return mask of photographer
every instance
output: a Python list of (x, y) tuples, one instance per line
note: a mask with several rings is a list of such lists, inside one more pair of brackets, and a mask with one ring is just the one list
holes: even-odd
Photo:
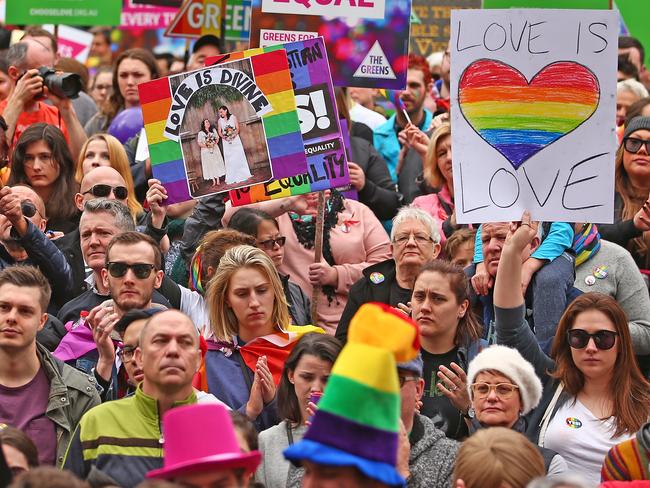
[(29, 187), (17, 185), (13, 187), (4, 186), (0, 191), (0, 270), (18, 264), (37, 266), (49, 282), (52, 288), (52, 304), (61, 307), (72, 285), (72, 274), (71, 269), (64, 255), (44, 233), (47, 221), (44, 204), (38, 195)]
[[(55, 62), (55, 56), (51, 50), (35, 39), (26, 39), (10, 47), (7, 53), (7, 61), (9, 65), (9, 76), (17, 83), (8, 98), (0, 103), (0, 111), (9, 127), (6, 133), (8, 143), (12, 151), (15, 144), (23, 131), (29, 126), (35, 123), (42, 122), (54, 125), (63, 132), (70, 147), (73, 158), (77, 158), (81, 148), (86, 139), (86, 135), (78, 119), (70, 98), (56, 96), (45, 86), (43, 78), (39, 74), (39, 68), (43, 67), (52, 68)], [(47, 97), (55, 106), (49, 106), (41, 101)]]

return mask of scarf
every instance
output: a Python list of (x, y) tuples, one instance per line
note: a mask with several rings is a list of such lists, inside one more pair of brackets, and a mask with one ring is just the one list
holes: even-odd
[(601, 238), (596, 225), (594, 224), (587, 223), (583, 224), (581, 232), (575, 234), (573, 248), (576, 254), (576, 260), (575, 264), (576, 268), (583, 263), (590, 259), (600, 250), (601, 244), (600, 242)]
[[(337, 225), (338, 221), (338, 215), (344, 208), (344, 199), (339, 191), (332, 189), (325, 211), (323, 230), (323, 244), (322, 248), (323, 256), (327, 263), (331, 266), (336, 264), (333, 257), (329, 238), (331, 229)], [(314, 245), (316, 226), (316, 220), (310, 215), (306, 215), (302, 216), (292, 212), (289, 212), (294, 231), (301, 245), (307, 249), (313, 249)], [(335, 299), (336, 291), (334, 286), (326, 285), (322, 287), (323, 293), (327, 296), (329, 305)]]

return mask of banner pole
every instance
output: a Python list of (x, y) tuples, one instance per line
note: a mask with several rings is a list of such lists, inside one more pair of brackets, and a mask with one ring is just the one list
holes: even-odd
[[(318, 196), (317, 213), (315, 225), (314, 252), (314, 262), (319, 263), (322, 259), (323, 237), (324, 218), (325, 206), (325, 191), (319, 191)], [(318, 300), (322, 291), (321, 285), (314, 285), (311, 298), (311, 315), (312, 325), (317, 325), (318, 311)]]

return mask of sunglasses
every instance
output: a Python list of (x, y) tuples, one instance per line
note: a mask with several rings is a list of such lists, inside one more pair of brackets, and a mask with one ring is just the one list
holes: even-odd
[(634, 138), (629, 137), (624, 140), (624, 146), (625, 150), (631, 153), (637, 153), (641, 148), (641, 147), (645, 145), (645, 149), (646, 153), (650, 154), (650, 140), (645, 140)]
[(34, 203), (29, 200), (25, 200), (21, 201), (21, 211), (24, 216), (28, 218), (34, 217), (33, 216), (37, 213), (41, 214), (40, 213), (36, 207)]
[(113, 187), (111, 185), (103, 184), (96, 184), (82, 194), (85, 195), (91, 193), (95, 197), (100, 198), (104, 198), (109, 196), (112, 191), (116, 199), (120, 200), (124, 200), (128, 197), (128, 192), (127, 188), (123, 186), (119, 186)]
[(596, 347), (601, 350), (609, 350), (614, 346), (618, 333), (607, 330), (601, 330), (591, 334), (584, 330), (580, 329), (573, 329), (568, 331), (567, 332), (567, 341), (571, 348), (578, 349), (583, 349), (588, 345), (589, 340), (593, 338)]
[(141, 279), (147, 279), (155, 268), (155, 265), (146, 263), (138, 263), (130, 264), (122, 262), (108, 262), (106, 267), (110, 275), (115, 278), (120, 278), (124, 277), (129, 269), (132, 270), (136, 278)]
[(270, 250), (274, 248), (276, 244), (282, 248), (285, 244), (286, 240), (286, 236), (279, 236), (279, 237), (266, 240), (258, 243), (259, 246), (265, 249)]

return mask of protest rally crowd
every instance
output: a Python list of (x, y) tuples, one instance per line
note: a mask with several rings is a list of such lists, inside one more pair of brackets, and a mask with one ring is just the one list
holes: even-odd
[[(152, 168), (143, 130), (139, 84), (204, 67), (207, 59), (225, 52), (221, 38), (206, 34), (193, 43), (185, 59), (136, 47), (113, 53), (109, 29), (94, 28), (90, 55), (99, 62), (92, 68), (58, 55), (57, 36), (39, 26), (26, 26), (21, 37), (1, 47), (0, 70), (0, 487), (339, 487), (570, 488), (650, 486), (650, 76), (641, 42), (630, 36), (619, 37), (615, 121), (618, 150), (610, 162), (615, 174), (613, 222), (537, 222), (527, 210), (516, 222), (457, 223), (455, 211), (451, 116), (450, 51), (408, 57), (405, 86), (387, 117), (383, 95), (376, 88), (336, 87), (336, 108), (350, 135), (348, 165), (352, 194), (337, 188), (234, 207), (227, 191), (168, 205), (168, 189)], [(250, 178), (242, 118), (223, 105), (214, 119), (203, 118), (194, 130), (203, 183), (212, 188)], [(72, 90), (61, 73), (76, 73), (81, 84)]]

